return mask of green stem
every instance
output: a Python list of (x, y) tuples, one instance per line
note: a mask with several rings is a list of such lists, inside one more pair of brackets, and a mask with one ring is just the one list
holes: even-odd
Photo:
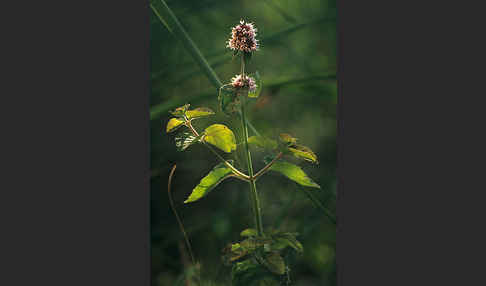
[[(243, 130), (243, 136), (246, 156), (247, 162), (248, 172), (250, 179), (250, 198), (254, 215), (255, 224), (258, 232), (258, 236), (264, 236), (260, 204), (255, 182), (252, 164), (251, 156), (248, 143), (248, 127), (245, 112), (246, 96), (246, 92), (239, 95), (242, 99), (241, 104), (241, 119)], [(244, 80), (244, 60), (242, 55), (241, 68), (241, 75)]]

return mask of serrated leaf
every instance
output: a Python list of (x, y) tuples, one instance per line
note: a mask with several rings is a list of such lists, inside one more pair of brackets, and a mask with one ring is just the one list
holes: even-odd
[(175, 137), (175, 143), (178, 151), (183, 151), (193, 144), (199, 142), (202, 136), (201, 135), (196, 137), (192, 133), (184, 132)]
[(290, 146), (291, 145), (295, 145), (297, 141), (297, 138), (292, 137), (291, 135), (286, 133), (281, 133), (279, 137), (282, 142)]
[(244, 237), (257, 236), (257, 230), (250, 228), (244, 230), (239, 234)]
[(190, 110), (186, 111), (186, 115), (189, 120), (195, 119), (203, 117), (210, 116), (216, 114), (210, 109), (205, 107), (201, 107), (193, 110)]
[(220, 104), (221, 111), (228, 115), (230, 115), (233, 113), (237, 112), (238, 108), (239, 101), (236, 92), (232, 86), (231, 84), (226, 84), (219, 89), (218, 99)]
[(285, 263), (283, 259), (278, 253), (274, 252), (267, 254), (264, 259), (265, 259), (265, 266), (272, 272), (279, 275), (283, 275), (285, 272)]
[(236, 141), (234, 133), (226, 126), (222, 124), (213, 124), (205, 129), (203, 139), (204, 141), (213, 145), (217, 147), (223, 151), (229, 153), (236, 150)]
[(270, 170), (278, 172), (290, 179), (301, 185), (316, 188), (320, 188), (320, 186), (307, 176), (303, 170), (299, 167), (293, 164), (287, 162), (277, 161), (270, 168)]
[(176, 130), (177, 129), (184, 124), (184, 121), (176, 118), (171, 118), (168, 123), (166, 128), (166, 132), (169, 133)]
[(203, 178), (202, 178), (200, 182), (193, 190), (191, 194), (183, 203), (188, 203), (196, 201), (200, 199), (205, 196), (212, 190), (220, 183), (227, 178), (231, 176), (232, 170), (223, 163), (221, 163), (216, 166)]
[(299, 145), (293, 145), (295, 146), (288, 147), (288, 150), (296, 157), (312, 162), (317, 164), (318, 162), (317, 157), (313, 151), (309, 148), (305, 146)]
[(262, 81), (260, 76), (258, 72), (259, 71), (256, 71), (254, 76), (253, 76), (255, 80), (255, 83), (257, 86), (255, 90), (256, 91), (250, 92), (249, 90), (248, 94), (248, 97), (253, 98), (258, 98), (261, 92), (263, 86), (262, 85)]
[(250, 136), (248, 139), (248, 144), (256, 146), (261, 148), (268, 149), (272, 149), (270, 150), (276, 149), (278, 145), (276, 141), (259, 136)]
[(190, 104), (186, 104), (182, 106), (177, 108), (173, 111), (170, 111), (171, 114), (178, 117), (182, 117), (188, 109), (190, 106)]

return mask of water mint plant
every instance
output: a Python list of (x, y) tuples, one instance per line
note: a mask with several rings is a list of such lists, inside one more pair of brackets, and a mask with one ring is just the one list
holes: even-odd
[[(175, 137), (176, 148), (180, 151), (187, 151), (192, 144), (202, 144), (221, 161), (210, 172), (203, 177), (184, 202), (186, 204), (194, 203), (208, 196), (222, 181), (233, 178), (243, 181), (248, 184), (249, 196), (253, 220), (253, 228), (243, 229), (240, 234), (243, 240), (227, 244), (222, 251), (222, 260), (225, 265), (232, 266), (232, 275), (233, 285), (278, 285), (282, 282), (288, 283), (288, 268), (283, 258), (288, 251), (304, 252), (304, 247), (297, 239), (297, 233), (264, 228), (262, 217), (265, 209), (260, 202), (257, 183), (268, 172), (276, 172), (306, 188), (321, 188), (300, 167), (290, 162), (289, 156), (318, 165), (317, 155), (309, 148), (300, 144), (298, 139), (287, 133), (282, 133), (276, 139), (256, 134), (249, 135), (247, 113), (249, 104), (260, 96), (263, 84), (258, 72), (250, 73), (245, 68), (254, 53), (259, 51), (256, 27), (251, 23), (241, 20), (239, 24), (231, 29), (231, 36), (226, 44), (239, 64), (239, 73), (220, 87), (217, 97), (219, 104), (219, 112), (223, 112), (226, 116), (237, 117), (241, 123), (241, 142), (237, 142), (235, 135), (230, 126), (215, 122), (202, 130), (197, 130), (192, 123), (198, 119), (213, 116), (216, 112), (206, 107), (192, 108), (190, 104), (179, 107), (171, 112), (171, 117), (166, 127), (167, 133), (178, 133)], [(234, 152), (239, 148), (243, 148), (246, 168), (239, 170), (233, 160), (225, 159), (224, 155)], [(253, 168), (252, 151), (257, 149), (266, 153), (264, 167), (258, 170)]]

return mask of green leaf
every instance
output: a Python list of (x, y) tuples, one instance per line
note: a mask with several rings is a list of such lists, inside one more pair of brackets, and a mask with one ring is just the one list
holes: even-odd
[(169, 133), (176, 130), (177, 129), (184, 124), (184, 121), (176, 118), (171, 118), (168, 123), (166, 128), (166, 132)]
[(268, 244), (272, 243), (272, 240), (270, 238), (260, 237), (250, 237), (240, 242), (240, 246), (244, 249), (250, 253), (254, 251), (260, 247), (262, 247), (266, 244)]
[(201, 135), (197, 137), (192, 134), (193, 133), (184, 132), (175, 137), (176, 146), (178, 151), (183, 151), (193, 144), (199, 142), (202, 136), (203, 135)]
[(259, 267), (259, 265), (252, 259), (246, 259), (246, 260), (239, 262), (237, 262), (234, 266), (232, 270), (232, 275), (233, 277), (237, 275), (242, 274), (246, 272), (248, 272), (255, 268)]
[(288, 246), (296, 250), (297, 252), (302, 253), (303, 251), (303, 247), (301, 243), (296, 239), (295, 234), (291, 233), (280, 233), (276, 235), (275, 234), (274, 238), (276, 242), (276, 249), (282, 249)]
[(183, 203), (188, 203), (196, 201), (200, 199), (205, 196), (212, 190), (220, 183), (225, 179), (231, 176), (232, 172), (230, 168), (226, 167), (224, 163), (221, 163), (214, 167), (212, 171), (207, 174), (193, 190), (190, 196)]
[(204, 133), (203, 140), (217, 147), (223, 151), (229, 153), (232, 151), (236, 150), (236, 141), (234, 133), (226, 126), (222, 124), (213, 124), (205, 129)]
[(229, 265), (232, 262), (241, 258), (247, 255), (248, 254), (248, 250), (244, 248), (238, 243), (234, 243), (229, 245), (223, 249), (223, 254), (222, 258), (225, 265)]
[(285, 272), (285, 264), (283, 258), (278, 253), (274, 252), (273, 252), (266, 255), (265, 260), (265, 266), (272, 272), (279, 275), (283, 275)]
[(248, 97), (252, 98), (256, 98), (259, 97), (260, 94), (263, 86), (262, 85), (262, 81), (258, 72), (259, 71), (256, 71), (254, 76), (255, 82), (257, 86), (254, 92), (248, 92)]
[(189, 120), (195, 119), (212, 115), (216, 114), (210, 109), (205, 107), (201, 107), (193, 110), (190, 110), (186, 111), (186, 115)]
[(280, 141), (284, 143), (289, 146), (291, 145), (295, 145), (297, 141), (297, 138), (292, 137), (291, 135), (286, 133), (282, 133), (281, 135), (280, 133)]
[(311, 149), (305, 146), (299, 145), (293, 145), (295, 146), (288, 147), (288, 150), (296, 157), (312, 162), (318, 164), (317, 156), (315, 154)]
[(239, 234), (244, 237), (257, 236), (257, 230), (250, 228), (244, 230)]
[(270, 168), (270, 170), (278, 172), (290, 179), (301, 185), (310, 187), (319, 188), (320, 188), (320, 186), (310, 179), (301, 168), (293, 164), (287, 162), (277, 161)]
[(272, 149), (270, 150), (276, 149), (278, 145), (276, 141), (259, 136), (250, 136), (248, 139), (248, 144), (256, 146), (261, 148), (268, 149)]
[(237, 112), (238, 108), (239, 101), (235, 90), (232, 86), (231, 84), (226, 84), (219, 89), (218, 99), (220, 104), (221, 111), (228, 115), (230, 115), (236, 112)]
[(173, 111), (170, 111), (171, 114), (178, 117), (183, 117), (183, 116), (188, 109), (190, 105), (191, 104), (184, 104), (186, 105), (177, 108)]

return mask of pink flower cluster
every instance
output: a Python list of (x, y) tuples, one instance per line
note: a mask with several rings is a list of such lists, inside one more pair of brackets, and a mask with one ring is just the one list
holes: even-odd
[(239, 25), (232, 28), (231, 38), (227, 41), (227, 47), (231, 49), (231, 50), (235, 50), (247, 52), (257, 51), (259, 47), (258, 42), (259, 41), (255, 39), (257, 30), (252, 23), (247, 23), (243, 20), (241, 20)]
[(254, 92), (256, 90), (257, 86), (254, 78), (247, 76), (243, 79), (242, 75), (236, 75), (236, 76), (232, 78), (232, 82), (231, 83), (234, 88), (241, 88), (246, 87), (248, 88), (250, 92)]

